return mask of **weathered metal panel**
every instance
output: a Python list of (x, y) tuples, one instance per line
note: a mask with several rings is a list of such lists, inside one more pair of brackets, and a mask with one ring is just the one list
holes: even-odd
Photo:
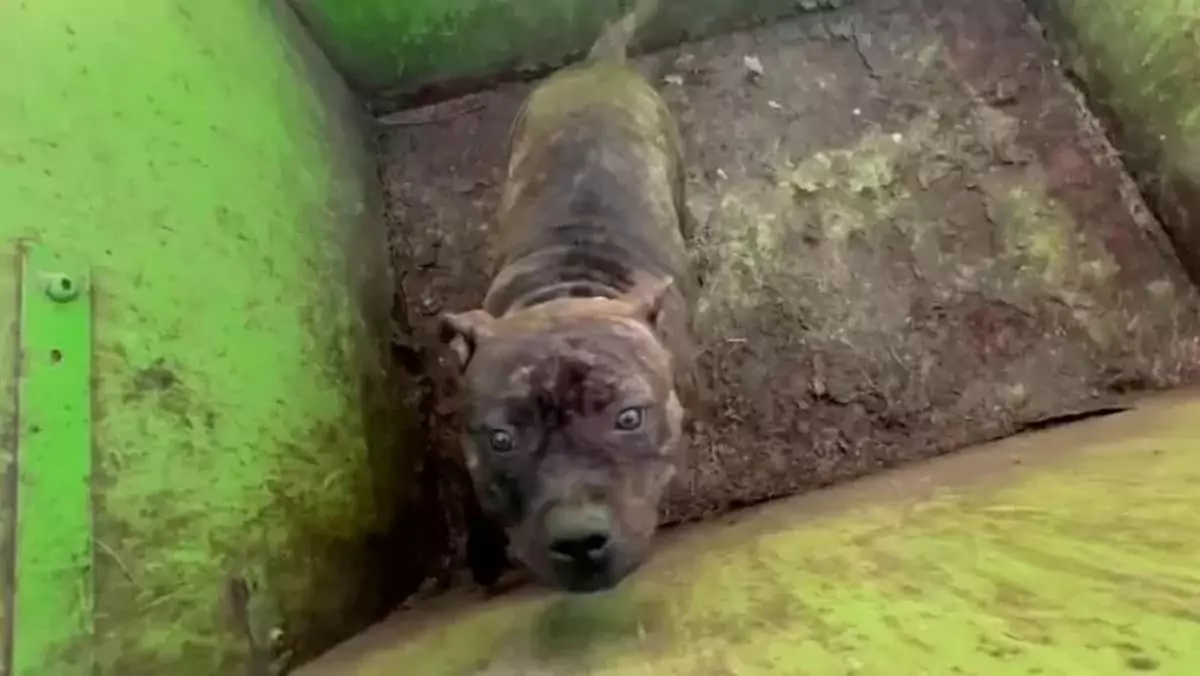
[(1083, 84), (1089, 104), (1108, 124), (1125, 165), (1130, 169), (1152, 208), (1157, 212), (1193, 282), (1200, 285), (1200, 160), (1200, 49), (1197, 44), (1197, 26), (1200, 21), (1200, 0), (1150, 0), (1131, 4), (1096, 0), (1026, 0), (1048, 26), (1063, 55), (1063, 65)]
[(86, 271), (41, 246), (22, 246), (18, 375), (16, 467), (17, 475), (13, 618), (13, 651), (10, 673), (14, 676), (38, 676), (52, 674), (85, 676), (92, 673), (90, 643), (93, 631), (93, 557), (91, 367), (91, 296)]
[(16, 481), (15, 463), (17, 438), (17, 367), (19, 312), (20, 264), (16, 243), (12, 242), (0, 250), (0, 665), (7, 669), (11, 662), (12, 619), (14, 562)]
[[(90, 3), (51, 1), (0, 4), (0, 58), (7, 74), (0, 92), (0, 247), (6, 252), (24, 238), (90, 272), (94, 305), (92, 392), (55, 392), (54, 397), (90, 396), (93, 407), (94, 617), (97, 674), (243, 674), (247, 664), (284, 663), (297, 647), (316, 650), (371, 620), (388, 600), (378, 590), (394, 571), (382, 569), (378, 548), (393, 526), (407, 471), (393, 431), (412, 426), (406, 403), (387, 408), (389, 283), (382, 230), (370, 193), (373, 175), (345, 88), (297, 29), (294, 18), (265, 1)], [(62, 630), (41, 623), (66, 600), (18, 575), (16, 637)], [(36, 521), (62, 510), (78, 516), (79, 492), (71, 492), (43, 516), (33, 507), (20, 515), (22, 538), (40, 537)], [(8, 355), (0, 358), (0, 395), (12, 390)], [(23, 481), (18, 501), (51, 504)], [(9, 418), (7, 397), (0, 397), (0, 419)], [(10, 351), (9, 338), (0, 338), (0, 356)], [(34, 397), (50, 396), (34, 382)]]

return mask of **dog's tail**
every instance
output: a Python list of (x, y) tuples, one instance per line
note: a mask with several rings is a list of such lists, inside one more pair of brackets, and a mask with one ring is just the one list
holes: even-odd
[(634, 0), (634, 7), (622, 17), (608, 25), (590, 50), (587, 61), (594, 62), (624, 63), (627, 58), (629, 43), (658, 11), (660, 0)]

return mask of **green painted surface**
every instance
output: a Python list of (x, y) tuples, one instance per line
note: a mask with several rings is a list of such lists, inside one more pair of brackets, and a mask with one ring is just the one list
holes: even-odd
[[(605, 23), (620, 15), (629, 2), (618, 0), (291, 0), (331, 59), (354, 85), (368, 95), (407, 93), (429, 84), (484, 78), (507, 71), (558, 65), (571, 55), (588, 49)], [(637, 44), (662, 45), (722, 31), (747, 22), (842, 4), (837, 0), (662, 0), (659, 16), (649, 24)]]
[(1114, 124), (1122, 157), (1159, 214), (1194, 282), (1200, 285), (1200, 159), (1200, 49), (1197, 42), (1197, 27), (1200, 23), (1200, 0), (1150, 0), (1130, 4), (1096, 0), (1029, 0), (1031, 4), (1052, 27), (1051, 33), (1065, 53), (1067, 66), (1085, 83), (1091, 104)]
[(14, 627), (11, 675), (18, 676), (91, 674), (86, 651), (92, 632), (92, 475), (91, 364), (91, 299), (84, 271), (36, 245), (25, 252), (21, 288), (19, 401), (18, 472), (14, 615), (20, 622)]
[[(333, 101), (337, 87), (269, 3), (222, 0), (200, 3), (148, 0), (132, 11), (127, 2), (47, 0), (0, 5), (0, 59), (7, 75), (0, 96), (0, 240), (6, 252), (22, 237), (92, 273), (94, 305), (94, 593), (97, 673), (110, 674), (243, 674), (247, 663), (265, 664), (296, 641), (313, 650), (351, 632), (378, 610), (365, 539), (386, 529), (393, 492), (371, 472), (363, 396), (382, 369), (361, 298), (380, 278), (381, 243), (367, 223), (360, 139)], [(69, 629), (67, 618), (48, 616), (70, 590), (19, 589), (21, 604), (16, 630), (22, 644), (49, 645)], [(46, 515), (33, 511), (20, 515), (22, 537), (32, 537), (62, 510), (77, 516), (77, 495), (72, 493)], [(50, 394), (34, 387), (30, 410), (50, 411), (61, 396), (79, 397), (80, 391)], [(19, 556), (24, 563), (50, 554), (44, 537)], [(28, 609), (44, 592), (47, 613)], [(244, 604), (230, 590), (249, 587)], [(6, 370), (0, 388), (11, 390)]]
[(12, 580), (14, 561), (12, 544), (15, 538), (15, 509), (16, 492), (13, 484), (16, 479), (14, 461), (17, 441), (16, 406), (17, 379), (15, 375), (18, 340), (20, 263), (15, 244), (7, 248), (0, 248), (0, 660), (0, 664), (8, 665), (10, 661), (9, 642), (13, 585)]
[(978, 674), (1111, 675), (1147, 672), (1183, 676), (1200, 670), (1200, 541), (1194, 536), (1200, 525), (1200, 397), (1153, 402), (1124, 415), (1020, 438), (792, 500), (686, 531), (663, 545), (653, 562), (614, 593), (572, 598), (530, 592), (467, 607), (450, 604), (396, 617), (298, 672), (302, 676), (385, 676), (419, 663), (430, 676), (544, 674), (739, 674), (879, 674)]

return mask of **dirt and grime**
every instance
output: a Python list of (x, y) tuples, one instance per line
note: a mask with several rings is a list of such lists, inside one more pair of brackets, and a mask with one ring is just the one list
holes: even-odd
[[(708, 397), (690, 432), (688, 458), (667, 507), (667, 522), (687, 521), (929, 457), (1106, 405), (1125, 393), (1169, 387), (1200, 380), (1200, 303), (1166, 240), (1019, 0), (964, 4), (942, 0), (892, 0), (868, 3), (658, 52), (637, 60), (679, 117), (687, 156), (689, 206), (697, 224), (694, 260), (705, 281), (696, 316)], [(436, 338), (437, 313), (478, 307), (495, 268), (490, 227), (500, 182), (509, 125), (529, 86), (515, 83), (454, 103), (452, 114), (431, 112), (423, 122), (383, 127), (381, 176), (386, 190), (396, 269), (409, 305), (403, 344), (420, 352), (430, 392), (427, 426), (436, 433), (425, 459), (429, 518), (449, 521), (431, 532), (462, 533), (461, 499), (470, 490), (459, 462), (452, 401), (453, 369)], [(462, 561), (460, 541), (444, 557), (447, 571)]]

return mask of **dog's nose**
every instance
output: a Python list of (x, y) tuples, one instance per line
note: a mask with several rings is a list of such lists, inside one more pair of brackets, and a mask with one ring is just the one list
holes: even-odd
[(552, 558), (565, 563), (600, 563), (609, 552), (612, 533), (612, 514), (606, 507), (590, 505), (579, 507), (556, 506), (547, 516), (546, 526), (549, 543), (549, 550)]

